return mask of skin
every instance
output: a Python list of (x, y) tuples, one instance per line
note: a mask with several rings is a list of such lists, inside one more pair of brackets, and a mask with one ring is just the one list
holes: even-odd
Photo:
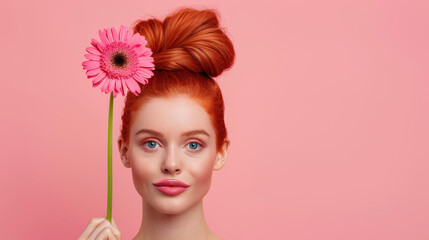
[[(135, 120), (130, 130), (130, 140), (128, 146), (120, 135), (118, 139), (118, 145), (123, 165), (127, 168), (131, 168), (133, 181), (136, 190), (142, 198), (142, 206), (143, 212), (140, 230), (132, 240), (178, 240), (203, 239), (212, 240), (221, 238), (213, 233), (206, 224), (203, 211), (203, 197), (209, 192), (213, 171), (221, 169), (225, 163), (228, 150), (229, 142), (223, 144), (221, 151), (216, 152), (216, 136), (208, 114), (198, 103), (185, 95), (177, 95), (166, 98), (153, 98), (143, 105), (135, 114)], [(164, 179), (177, 179), (191, 186), (183, 192), (172, 196), (164, 194), (151, 184)], [(193, 130), (203, 130), (210, 136), (200, 133), (185, 136), (181, 134)], [(142, 129), (149, 129), (161, 133), (163, 136), (151, 132), (137, 133)]]

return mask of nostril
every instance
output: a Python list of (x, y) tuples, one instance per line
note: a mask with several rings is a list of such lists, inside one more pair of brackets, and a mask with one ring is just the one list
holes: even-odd
[(167, 168), (166, 167), (163, 171), (167, 173), (170, 172), (177, 172), (175, 173), (181, 172), (181, 169), (176, 169), (173, 171), (171, 171)]

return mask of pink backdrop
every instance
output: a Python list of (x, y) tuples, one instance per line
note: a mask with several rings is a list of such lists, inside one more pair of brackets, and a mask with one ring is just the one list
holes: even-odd
[[(107, 123), (109, 95), (102, 93), (87, 80), (81, 65), (91, 38), (98, 38), (98, 29), (131, 24), (135, 20), (152, 16), (163, 18), (178, 6), (211, 7), (220, 10), (222, 26), (226, 27), (235, 45), (237, 57), (234, 67), (217, 79), (223, 91), (226, 104), (226, 122), (232, 143), (226, 166), (214, 174), (213, 184), (204, 204), (207, 221), (212, 230), (225, 239), (362, 240), (396, 239), (418, 240), (429, 239), (429, 112), (429, 30), (429, 1), (331, 1), (204, 1), (71, 1), (7, 1), (1, 9), (1, 90), (0, 147), (3, 165), (0, 169), (0, 226), (2, 239), (77, 239), (92, 217), (105, 217), (107, 189)], [(141, 215), (140, 197), (134, 188), (130, 170), (121, 165), (115, 142), (113, 156), (113, 213), (125, 240), (137, 234)], [(118, 138), (123, 97), (115, 98), (113, 140)]]

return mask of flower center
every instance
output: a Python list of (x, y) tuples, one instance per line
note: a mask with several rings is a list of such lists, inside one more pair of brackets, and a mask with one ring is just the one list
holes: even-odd
[(126, 54), (120, 51), (119, 51), (112, 55), (111, 61), (112, 65), (116, 68), (124, 68), (128, 66), (129, 60)]

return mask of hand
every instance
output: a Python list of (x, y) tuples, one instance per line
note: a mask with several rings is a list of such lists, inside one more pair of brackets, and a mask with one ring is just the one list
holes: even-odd
[(78, 240), (121, 240), (121, 232), (120, 232), (116, 223), (114, 219), (112, 217), (112, 223), (111, 223), (105, 218), (92, 218), (84, 231), (81, 235)]

